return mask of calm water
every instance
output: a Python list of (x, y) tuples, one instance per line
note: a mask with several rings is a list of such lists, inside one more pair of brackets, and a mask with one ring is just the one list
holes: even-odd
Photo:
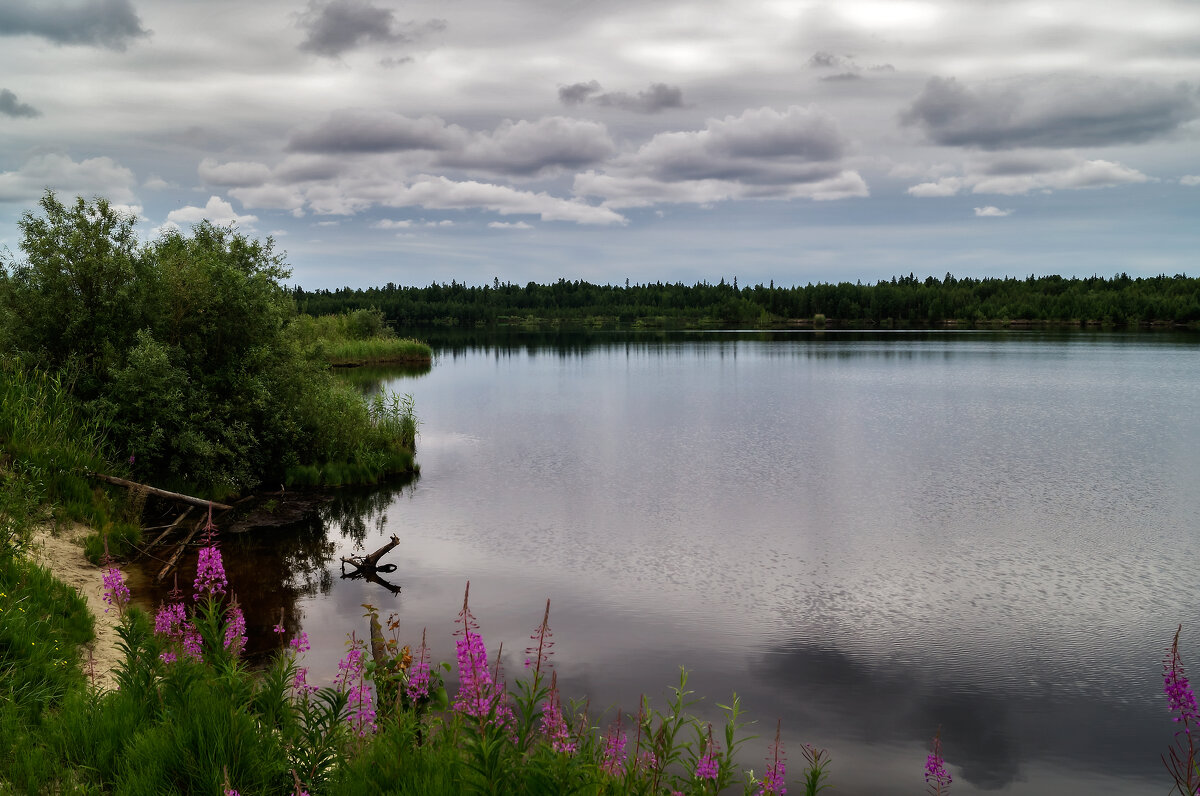
[[(633, 707), (643, 691), (659, 706), (684, 665), (707, 712), (736, 692), (765, 737), (782, 717), (791, 772), (800, 772), (802, 741), (830, 749), (837, 792), (847, 794), (921, 793), (927, 741), (940, 726), (955, 792), (1161, 794), (1169, 787), (1158, 759), (1174, 731), (1161, 692), (1161, 659), (1177, 624), (1184, 623), (1185, 660), (1200, 661), (1200, 349), (1196, 336), (1008, 333), (804, 334), (706, 333), (443, 343), (431, 372), (415, 377), (375, 375), (387, 389), (413, 393), (422, 424), (419, 480), (406, 487), (333, 507), (308, 528), (241, 544), (272, 548), (245, 578), (265, 584), (264, 600), (294, 604), (294, 621), (328, 649), (310, 663), (329, 678), (348, 630), (364, 631), (362, 602), (396, 613), (414, 644), (426, 626), (437, 659), (453, 659), (453, 621), (466, 581), (490, 651), (503, 640), (507, 669), (515, 673), (549, 596), (559, 680), (566, 695), (590, 695), (592, 708)], [(377, 547), (395, 532), (403, 543), (388, 556), (400, 592), (338, 577), (337, 556)], [(762, 771), (768, 738), (747, 744), (744, 765)]]

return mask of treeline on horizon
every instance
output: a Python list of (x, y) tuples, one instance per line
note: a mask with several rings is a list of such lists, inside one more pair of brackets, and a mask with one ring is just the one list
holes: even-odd
[(316, 316), (377, 307), (395, 327), (476, 326), (550, 322), (574, 322), (593, 325), (703, 325), (738, 324), (765, 328), (826, 322), (840, 326), (902, 326), (1018, 324), (1106, 325), (1129, 327), (1152, 325), (1200, 326), (1200, 278), (1183, 275), (1135, 278), (1123, 273), (1110, 277), (1030, 276), (1026, 278), (917, 278), (912, 274), (873, 284), (842, 282), (783, 287), (773, 283), (739, 287), (736, 281), (687, 285), (679, 282), (611, 285), (561, 279), (551, 284), (494, 282), (477, 287), (455, 281), (421, 287), (388, 284), (382, 287), (310, 291), (297, 287), (292, 289), (299, 311)]

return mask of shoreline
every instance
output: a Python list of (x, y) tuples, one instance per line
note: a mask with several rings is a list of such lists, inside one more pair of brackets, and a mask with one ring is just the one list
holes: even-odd
[(88, 561), (84, 555), (83, 540), (91, 531), (88, 527), (78, 523), (72, 523), (64, 528), (56, 528), (52, 525), (41, 525), (34, 531), (29, 559), (49, 570), (56, 579), (75, 589), (85, 600), (94, 620), (96, 639), (80, 649), (81, 665), (86, 675), (92, 669), (91, 682), (101, 690), (110, 690), (116, 687), (115, 670), (124, 659), (118, 643), (118, 616), (115, 610), (105, 611), (109, 607), (102, 599), (104, 589), (102, 569)]

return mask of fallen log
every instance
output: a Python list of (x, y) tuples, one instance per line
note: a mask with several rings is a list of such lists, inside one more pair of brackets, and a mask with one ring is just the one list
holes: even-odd
[(143, 490), (150, 494), (170, 500), (191, 504), (204, 508), (210, 507), (225, 511), (230, 510), (232, 506), (178, 493), (172, 492), (136, 482), (106, 474), (91, 472), (90, 476), (112, 484), (129, 488)]

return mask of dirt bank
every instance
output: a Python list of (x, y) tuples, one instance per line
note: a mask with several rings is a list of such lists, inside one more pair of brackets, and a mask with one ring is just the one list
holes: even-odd
[(61, 581), (74, 588), (84, 596), (95, 619), (96, 639), (90, 650), (83, 651), (83, 665), (87, 672), (89, 654), (94, 666), (96, 685), (107, 690), (116, 686), (113, 671), (123, 659), (118, 646), (116, 610), (105, 613), (107, 605), (101, 598), (104, 590), (102, 570), (85, 559), (82, 540), (91, 532), (86, 526), (76, 524), (61, 528), (55, 533), (47, 526), (35, 532), (32, 549), (32, 559), (45, 566)]

